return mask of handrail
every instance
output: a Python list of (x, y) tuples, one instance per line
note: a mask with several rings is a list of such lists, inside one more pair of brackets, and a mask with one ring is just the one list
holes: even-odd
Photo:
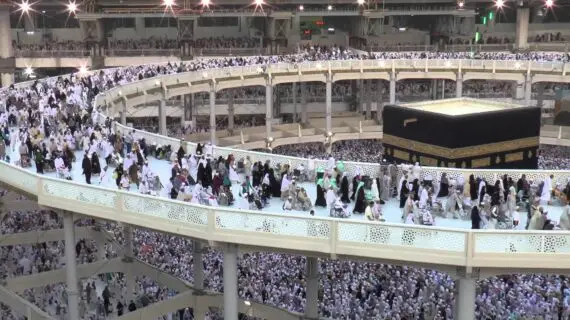
[[(360, 221), (293, 215), (287, 215), (227, 208), (215, 208), (88, 185), (38, 175), (4, 162), (0, 162), (0, 181), (26, 193), (36, 196), (39, 204), (62, 210), (68, 210), (102, 219), (114, 220), (160, 231), (212, 241), (229, 242), (256, 248), (274, 248), (311, 254), (323, 254), (335, 257), (365, 257), (375, 259), (399, 260), (434, 266), (445, 266), (505, 268), (515, 265), (520, 269), (540, 267), (555, 269), (570, 268), (570, 253), (565, 246), (570, 240), (570, 234), (566, 232), (546, 231), (474, 231), (470, 230)], [(437, 180), (443, 171), (453, 178), (472, 174), (492, 180), (503, 174), (515, 175), (525, 173), (531, 179), (540, 180), (553, 173), (556, 179), (566, 181), (570, 176), (570, 171), (540, 170), (490, 170), (423, 167), (422, 175), (430, 174)], [(256, 161), (288, 162), (292, 165), (307, 163), (306, 159), (215, 147), (215, 157), (233, 154), (238, 158), (249, 156)], [(300, 64), (297, 69), (305, 72), (322, 70), (324, 65), (349, 70), (358, 65), (358, 70), (380, 68), (379, 62), (374, 60), (354, 61), (311, 62)], [(440, 67), (457, 66), (483, 68), (490, 62), (497, 70), (513, 68), (514, 61), (452, 60), (432, 60)], [(135, 130), (135, 137), (145, 137), (148, 141), (171, 145), (175, 150), (181, 143), (188, 149), (194, 144), (142, 131)], [(376, 164), (346, 162), (344, 167), (350, 172), (361, 166), (363, 174), (378, 175), (380, 167)], [(554, 62), (522, 62), (532, 68), (562, 72), (565, 64)], [(387, 64), (414, 68), (425, 61), (391, 60)], [(223, 69), (206, 71), (217, 78), (235, 75), (232, 70)], [(268, 67), (276, 74), (289, 70), (293, 66), (286, 64), (276, 64)], [(104, 96), (124, 89), (132, 84), (127, 84), (111, 90), (98, 97), (97, 102)], [(244, 73), (259, 73), (256, 67), (240, 67)], [(137, 86), (154, 83), (157, 79), (137, 81)], [(115, 130), (133, 130), (115, 122)], [(317, 160), (315, 165), (323, 166), (325, 161)], [(103, 115), (97, 114), (98, 121), (105, 119)], [(167, 84), (168, 75), (160, 77)], [(194, 72), (192, 76), (201, 76), (201, 72)], [(181, 79), (184, 74), (177, 75)]]

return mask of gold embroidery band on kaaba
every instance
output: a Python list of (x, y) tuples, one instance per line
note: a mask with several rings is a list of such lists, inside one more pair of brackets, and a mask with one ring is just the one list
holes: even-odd
[(416, 152), (440, 157), (448, 159), (460, 159), (480, 156), (482, 155), (499, 153), (514, 150), (534, 147), (538, 147), (539, 143), (539, 137), (531, 137), (481, 145), (458, 148), (448, 148), (407, 139), (385, 134), (383, 136), (383, 143), (407, 150), (412, 150)]

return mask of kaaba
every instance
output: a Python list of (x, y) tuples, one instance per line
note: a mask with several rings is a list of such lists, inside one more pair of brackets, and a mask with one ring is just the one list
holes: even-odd
[(541, 108), (499, 102), (464, 98), (459, 98), (400, 105), (386, 105), (383, 111), (383, 141), (386, 160), (401, 163), (413, 163), (418, 162), (422, 165), (431, 166), (461, 168), (513, 168), (536, 169), (541, 119)]

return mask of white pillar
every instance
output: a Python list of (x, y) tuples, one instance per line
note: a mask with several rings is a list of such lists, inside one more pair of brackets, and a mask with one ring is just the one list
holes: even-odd
[(475, 279), (460, 279), (456, 281), (457, 291), (456, 304), (456, 319), (461, 320), (473, 320), (475, 317), (475, 310), (476, 288), (476, 283)]
[(325, 130), (327, 134), (332, 131), (332, 80), (330, 74), (328, 77), (327, 75), (326, 88), (326, 103), (325, 114), (326, 118), (325, 125)]
[(378, 95), (376, 104), (377, 120), (378, 124), (382, 124), (383, 120), (382, 116), (383, 106), (384, 105), (383, 100), (383, 92), (382, 94), (383, 88), (383, 81), (384, 80), (381, 79), (377, 80), (377, 95)]
[(532, 82), (531, 77), (528, 73), (526, 76), (525, 83), (525, 103), (528, 107), (529, 106), (531, 105), (532, 91)]
[(358, 113), (362, 114), (364, 110), (365, 97), (365, 93), (364, 80), (360, 79), (358, 81), (357, 79), (358, 97), (358, 105), (357, 109)]
[(445, 99), (445, 79), (442, 79), (441, 92), (441, 98), (444, 99)]
[(530, 12), (529, 8), (517, 8), (516, 36), (516, 47), (519, 49), (524, 49), (528, 48), (528, 30), (529, 26)]
[(223, 267), (223, 285), (224, 291), (223, 295), (224, 299), (224, 320), (238, 320), (238, 302), (237, 269), (237, 254), (238, 250), (237, 245), (229, 244), (224, 248)]
[(234, 93), (233, 89), (229, 89), (230, 91), (228, 102), (228, 131), (233, 132), (235, 125), (235, 119), (234, 100)]
[(395, 104), (396, 102), (396, 77), (394, 73), (391, 73), (390, 76), (390, 93), (389, 91), (390, 97), (390, 104)]
[(525, 82), (523, 81), (518, 81), (516, 82), (515, 95), (515, 99), (520, 100), (524, 99), (525, 91)]
[(462, 96), (463, 80), (461, 71), (457, 73), (456, 86), (456, 98), (461, 98)]
[(168, 135), (166, 123), (166, 100), (163, 98), (159, 100), (159, 134), (164, 136)]
[(296, 82), (293, 82), (292, 85), (292, 94), (293, 110), (292, 119), (293, 117), (293, 122), (296, 123), (298, 119), (298, 113), (297, 94), (297, 86)]
[(216, 143), (216, 114), (215, 110), (216, 100), (216, 93), (213, 87), (212, 89), (211, 87), (209, 95), (210, 111), (210, 141), (214, 146)]
[(372, 87), (371, 89), (372, 81), (374, 80), (369, 80), (371, 79), (367, 80), (366, 81), (366, 94), (365, 92), (366, 100), (366, 120), (370, 120), (371, 118), (371, 114), (372, 94)]
[(127, 111), (126, 100), (122, 99), (124, 100), (121, 100), (121, 109), (120, 113), (121, 119), (121, 124), (125, 126), (127, 125)]
[[(12, 42), (12, 35), (10, 23), (10, 5), (8, 4), (6, 5), (1, 5), (0, 8), (0, 58), (5, 59), (9, 58), (14, 57)], [(0, 75), (2, 87), (7, 87), (14, 83), (14, 73), (1, 73)]]
[(127, 264), (125, 269), (126, 291), (126, 297), (127, 305), (132, 300), (134, 300), (135, 278), (131, 268), (134, 253), (133, 252), (133, 231), (131, 225), (123, 224), (124, 243), (125, 242), (123, 262)]
[(308, 123), (307, 105), (306, 94), (306, 84), (305, 82), (301, 82), (301, 109), (302, 107), (301, 114), (301, 123), (306, 124)]
[(273, 88), (270, 80), (268, 80), (266, 86), (266, 92), (265, 96), (266, 102), (266, 138), (268, 138), (272, 136), (272, 132), (273, 110)]
[(318, 258), (314, 257), (307, 257), (307, 290), (306, 294), (305, 315), (304, 313), (305, 319), (318, 319), (318, 302), (319, 280), (319, 273)]
[(66, 261), (66, 280), (68, 300), (69, 316), (70, 319), (79, 319), (79, 300), (78, 281), (76, 269), (76, 261), (74, 225), (74, 221), (73, 214), (69, 212), (63, 212), (64, 224), (65, 249)]

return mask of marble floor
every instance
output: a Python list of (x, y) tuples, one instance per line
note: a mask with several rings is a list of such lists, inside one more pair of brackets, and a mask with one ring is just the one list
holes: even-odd
[[(391, 198), (383, 207), (383, 214), (386, 222), (395, 223), (402, 223), (401, 219), (402, 211), (399, 207), (399, 200), (395, 198)], [(171, 173), (171, 164), (167, 161), (150, 157), (148, 159), (151, 170), (160, 176), (161, 181), (167, 181)], [(435, 226), (442, 227), (469, 229), (471, 228), (471, 221), (458, 219), (439, 217), (435, 217)], [(283, 211), (282, 206), (283, 202), (279, 199), (273, 198), (263, 210), (264, 212), (280, 213), (291, 215), (307, 216), (310, 212), (298, 211)], [(114, 168), (108, 167), (106, 176), (103, 181), (97, 176), (91, 177), (92, 184), (113, 189), (117, 189), (112, 176)], [(76, 161), (72, 167), (72, 176), (74, 181), (85, 182), (85, 178), (82, 174), (81, 162), (83, 158), (83, 151), (76, 151)], [(563, 207), (556, 205), (545, 206), (551, 220), (558, 222), (563, 208)], [(307, 192), (313, 203), (316, 198), (316, 187), (315, 183), (305, 183), (299, 183)], [(315, 207), (315, 216), (324, 217), (329, 217), (329, 209), (325, 208)], [(519, 229), (523, 229), (526, 224), (526, 213), (521, 213), (521, 221), (519, 225)], [(11, 162), (14, 163), (19, 160), (19, 155), (15, 152), (9, 152), (11, 158)], [(233, 183), (232, 190), (236, 198), (239, 193), (240, 186)], [(360, 220), (364, 220), (364, 215), (352, 215), (346, 219)], [(29, 171), (36, 172), (35, 165), (32, 161), (32, 167), (27, 168)], [(52, 177), (56, 176), (56, 172), (46, 173), (45, 174)], [(351, 213), (354, 204), (350, 203), (348, 209)], [(136, 185), (132, 185), (131, 191), (136, 192)], [(103, 168), (104, 160), (100, 159)], [(159, 196), (166, 197), (164, 192)]]

